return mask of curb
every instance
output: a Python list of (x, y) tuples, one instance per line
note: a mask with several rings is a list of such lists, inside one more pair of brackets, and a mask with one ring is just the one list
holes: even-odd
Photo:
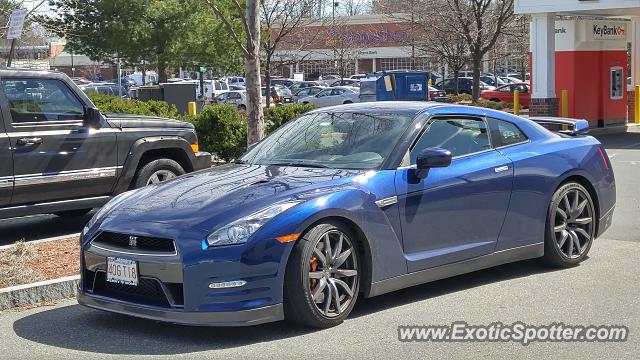
[(71, 298), (76, 296), (77, 292), (77, 287), (80, 279), (80, 275), (74, 275), (57, 279), (49, 280), (30, 284), (14, 286), (8, 288), (0, 289), (0, 311), (22, 306), (34, 305), (38, 303), (56, 301)]
[[(72, 234), (64, 235), (54, 237), (36, 240), (25, 241), (24, 243), (27, 244), (31, 244), (35, 245), (54, 241), (63, 240), (69, 239), (74, 237), (78, 237), (82, 234), (80, 233), (76, 233)], [(15, 243), (11, 243), (13, 244), (4, 245), (0, 246), (0, 250), (5, 250), (13, 247), (17, 244)]]

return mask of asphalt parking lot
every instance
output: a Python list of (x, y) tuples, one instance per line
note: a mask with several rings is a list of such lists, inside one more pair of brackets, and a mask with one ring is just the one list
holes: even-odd
[[(617, 179), (618, 201), (613, 226), (604, 236), (596, 241), (587, 260), (578, 267), (566, 270), (551, 270), (534, 261), (511, 264), (408, 289), (358, 302), (350, 319), (338, 327), (321, 331), (310, 331), (279, 323), (239, 329), (187, 327), (136, 319), (82, 308), (72, 300), (55, 305), (18, 312), (0, 312), (0, 359), (45, 358), (50, 359), (77, 358), (90, 359), (127, 358), (131, 357), (208, 359), (215, 358), (315, 358), (322, 356), (350, 359), (395, 357), (400, 358), (443, 358), (538, 359), (543, 358), (598, 359), (606, 358), (627, 359), (640, 359), (640, 262), (640, 190), (640, 132), (601, 137), (611, 158)], [(447, 325), (461, 320), (476, 325), (486, 325), (498, 321), (509, 323), (521, 321), (535, 326), (557, 322), (574, 325), (626, 325), (630, 330), (629, 340), (621, 343), (535, 343), (525, 346), (515, 343), (405, 343), (398, 340), (398, 325)]]

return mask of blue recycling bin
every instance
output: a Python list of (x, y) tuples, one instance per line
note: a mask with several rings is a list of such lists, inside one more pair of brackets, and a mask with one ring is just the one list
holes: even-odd
[(426, 72), (412, 71), (384, 71), (370, 74), (361, 80), (360, 99), (361, 102), (387, 101), (428, 101), (428, 75)]

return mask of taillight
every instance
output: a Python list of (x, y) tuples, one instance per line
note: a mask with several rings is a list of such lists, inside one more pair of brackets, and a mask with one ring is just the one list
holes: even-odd
[(277, 95), (273, 97), (274, 102), (279, 102), (281, 101), (281, 97)]
[(598, 146), (598, 150), (599, 152), (604, 165), (605, 169), (609, 170), (609, 164), (606, 156), (604, 151), (601, 146)]

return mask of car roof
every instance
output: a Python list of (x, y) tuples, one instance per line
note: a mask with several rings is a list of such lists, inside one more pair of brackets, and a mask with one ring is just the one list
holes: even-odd
[(395, 114), (416, 115), (432, 108), (446, 106), (443, 104), (431, 102), (407, 101), (383, 101), (379, 102), (373, 102), (357, 103), (321, 108), (312, 111), (315, 112), (324, 112), (328, 111), (347, 112), (364, 112), (376, 114)]

